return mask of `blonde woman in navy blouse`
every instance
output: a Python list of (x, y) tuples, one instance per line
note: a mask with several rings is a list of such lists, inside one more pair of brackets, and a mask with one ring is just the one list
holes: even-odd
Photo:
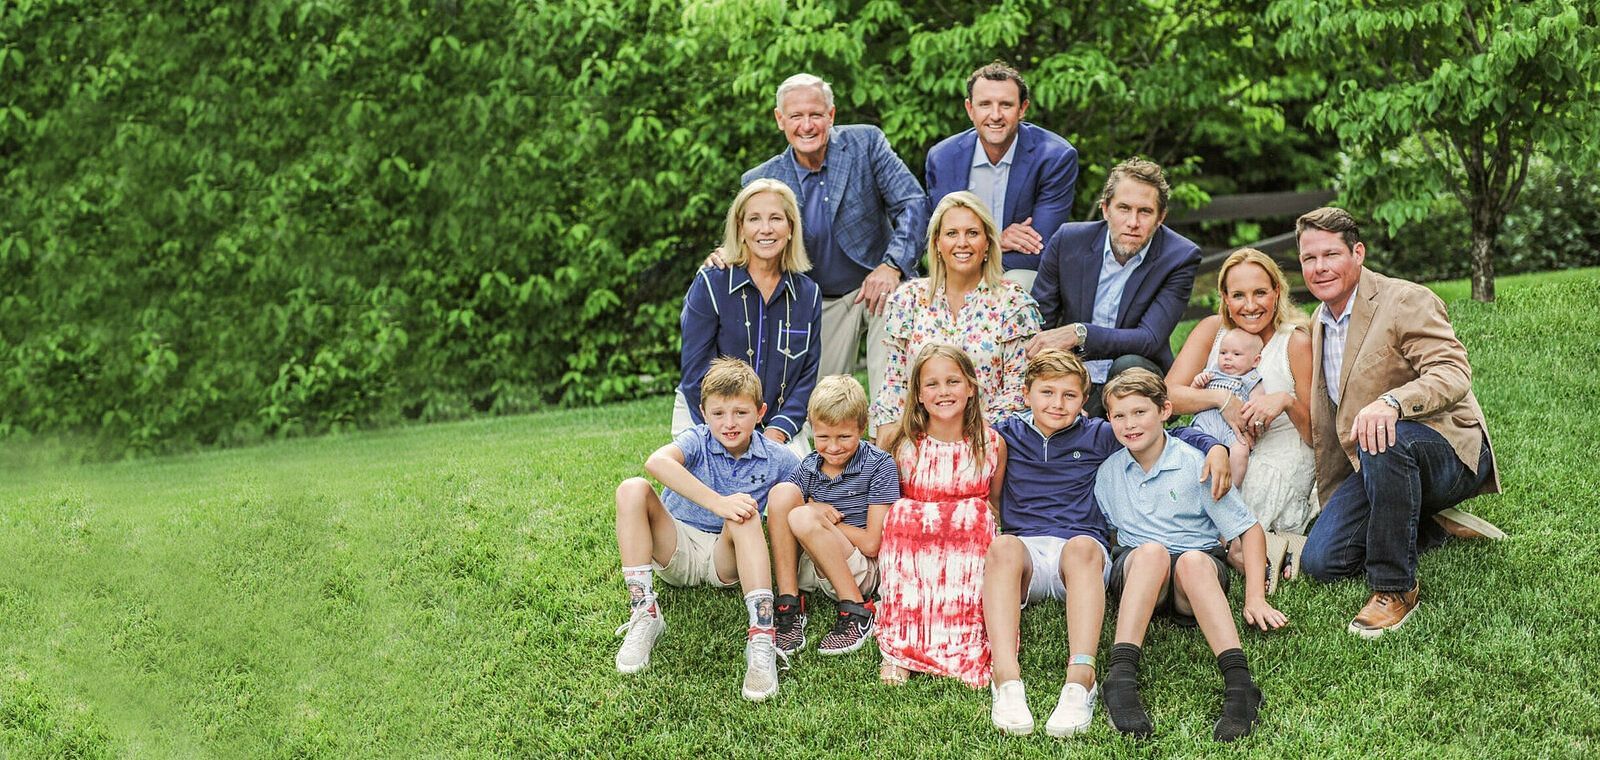
[(727, 215), (722, 249), (730, 254), (726, 270), (707, 266), (697, 273), (686, 294), (682, 315), (681, 378), (673, 416), (672, 434), (704, 421), (700, 409), (700, 384), (713, 358), (728, 356), (748, 362), (761, 379), (765, 405), (761, 431), (768, 439), (788, 445), (802, 455), (810, 450), (805, 438), (807, 403), (817, 380), (822, 306), (818, 285), (804, 273), (811, 268), (802, 239), (799, 209), (793, 192), (778, 180), (757, 180), (741, 189)]

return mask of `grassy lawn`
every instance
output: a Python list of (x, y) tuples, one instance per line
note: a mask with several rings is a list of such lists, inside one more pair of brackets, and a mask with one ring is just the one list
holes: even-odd
[[(248, 449), (108, 465), (0, 469), (0, 756), (310, 756), (482, 755), (791, 756), (871, 751), (877, 756), (979, 754), (1092, 756), (1234, 754), (1209, 742), (1222, 687), (1201, 634), (1158, 622), (1147, 641), (1143, 684), (1158, 736), (1141, 746), (1121, 739), (1099, 715), (1092, 731), (1066, 745), (1046, 737), (1002, 738), (988, 724), (989, 697), (950, 680), (917, 679), (897, 690), (875, 684), (875, 656), (799, 657), (773, 702), (753, 706), (738, 697), (745, 613), (735, 593), (663, 589), (668, 626), (650, 671), (626, 678), (613, 671), (614, 628), (627, 618), (611, 526), (613, 488), (666, 438), (669, 398), (606, 407), (320, 438)], [(1245, 634), (1245, 649), (1268, 699), (1263, 727), (1240, 748), (1259, 756), (1594, 756), (1600, 734), (1600, 558), (1593, 406), (1600, 395), (1600, 271), (1503, 278), (1495, 305), (1467, 301), (1465, 282), (1440, 285), (1474, 362), (1476, 391), (1488, 414), (1507, 493), (1470, 504), (1511, 535), (1496, 545), (1450, 544), (1422, 559), (1423, 606), (1404, 631), (1372, 643), (1349, 636), (1343, 626), (1366, 598), (1362, 584), (1290, 584), (1273, 599), (1293, 620), (1284, 632)], [(1040, 724), (1054, 704), (1067, 652), (1059, 604), (1044, 604), (1023, 616), (1023, 670)]]

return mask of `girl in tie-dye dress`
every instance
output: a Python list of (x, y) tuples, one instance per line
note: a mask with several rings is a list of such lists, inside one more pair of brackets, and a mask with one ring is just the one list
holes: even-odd
[(981, 593), (985, 555), (995, 531), (994, 506), (1003, 477), (1005, 442), (985, 423), (972, 362), (960, 348), (935, 343), (924, 348), (916, 357), (907, 394), (916, 394), (885, 444), (895, 455), (901, 474), (903, 497), (892, 506), (887, 517), (879, 556), (881, 576), (876, 626), (883, 661), (879, 677), (886, 683), (903, 683), (909, 671), (952, 676), (975, 688), (990, 681), (990, 654), (982, 617)]

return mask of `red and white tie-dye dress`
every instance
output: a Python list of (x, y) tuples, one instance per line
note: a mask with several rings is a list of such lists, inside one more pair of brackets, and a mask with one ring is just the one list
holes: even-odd
[(926, 437), (902, 445), (896, 457), (902, 480), (902, 498), (893, 504), (886, 519), (879, 556), (881, 575), (876, 621), (878, 645), (885, 661), (913, 671), (952, 676), (975, 688), (988, 684), (991, 677), (990, 651), (983, 623), (981, 595), (985, 556), (996, 527), (988, 507), (990, 484), (997, 467), (998, 434), (987, 426), (984, 466), (976, 469), (974, 452), (968, 442), (949, 443)]

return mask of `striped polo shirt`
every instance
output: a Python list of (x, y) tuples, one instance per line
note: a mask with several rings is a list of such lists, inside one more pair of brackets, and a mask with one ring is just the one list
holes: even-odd
[(863, 441), (837, 478), (830, 478), (822, 472), (823, 458), (815, 450), (804, 458), (788, 479), (801, 489), (805, 501), (827, 504), (840, 512), (844, 522), (858, 528), (866, 528), (868, 507), (873, 504), (892, 504), (901, 497), (899, 476), (896, 464), (890, 455), (870, 442)]

